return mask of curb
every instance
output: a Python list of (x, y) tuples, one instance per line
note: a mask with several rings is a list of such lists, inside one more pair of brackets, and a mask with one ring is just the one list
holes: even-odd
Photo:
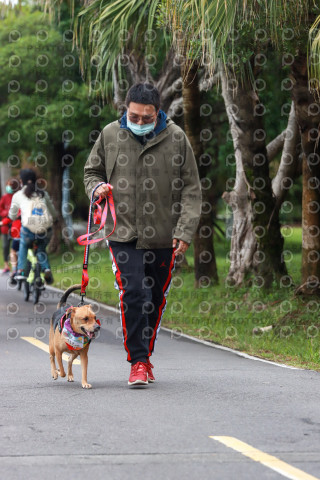
[[(315, 370), (305, 369), (275, 362), (257, 357), (250, 355), (240, 351), (211, 342), (194, 337), (180, 332), (180, 331), (164, 327), (160, 327), (160, 331), (170, 334), (171, 339), (176, 339), (181, 338), (213, 348), (231, 353), (246, 359), (266, 363), (275, 366), (288, 369), (302, 371), (312, 371), (318, 373)], [(86, 297), (87, 301), (97, 304), (100, 308), (104, 308), (114, 313), (119, 314), (119, 311), (115, 308), (102, 303), (90, 298)], [(63, 293), (63, 290), (50, 286), (46, 286), (46, 289), (50, 289), (58, 293)], [(69, 296), (73, 296), (81, 299), (80, 295), (73, 293)]]
[(162, 330), (167, 333), (170, 333), (171, 338), (178, 338), (177, 335), (190, 341), (196, 342), (209, 347), (229, 352), (241, 357), (251, 360), (258, 361), (280, 367), (295, 370), (310, 371), (314, 370), (310, 370), (291, 366), (286, 364), (282, 364), (271, 361), (250, 355), (240, 351), (236, 350), (211, 342), (196, 338), (180, 332), (176, 330), (169, 329), (165, 327), (161, 327), (161, 331)]

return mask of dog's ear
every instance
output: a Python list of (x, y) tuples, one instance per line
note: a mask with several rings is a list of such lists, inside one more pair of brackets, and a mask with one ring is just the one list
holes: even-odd
[(76, 307), (72, 307), (71, 309), (71, 313), (70, 317), (73, 318), (76, 310)]
[(89, 311), (93, 312), (94, 313), (92, 308), (92, 304), (88, 304), (87, 306), (88, 306)]

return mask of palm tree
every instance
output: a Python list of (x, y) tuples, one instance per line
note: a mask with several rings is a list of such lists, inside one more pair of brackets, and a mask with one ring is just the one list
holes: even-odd
[[(185, 2), (178, 0), (163, 0), (168, 21), (173, 31), (173, 42), (176, 47), (189, 51), (193, 61), (210, 58), (209, 67), (211, 71), (220, 64), (222, 91), (231, 126), (237, 161), (237, 175), (236, 186), (232, 192), (224, 195), (225, 199), (235, 207), (234, 215), (233, 240), (229, 278), (234, 284), (242, 283), (247, 271), (254, 270), (262, 275), (266, 283), (270, 283), (270, 275), (282, 276), (287, 274), (281, 255), (283, 242), (278, 221), (278, 212), (284, 197), (284, 188), (279, 188), (284, 178), (283, 173), (289, 174), (283, 160), (294, 152), (297, 141), (297, 125), (300, 131), (304, 161), (308, 168), (304, 167), (304, 239), (302, 281), (308, 287), (308, 278), (319, 284), (320, 274), (320, 256), (314, 253), (319, 247), (320, 235), (311, 241), (310, 226), (314, 230), (320, 227), (320, 217), (307, 212), (310, 201), (310, 187), (307, 195), (305, 186), (310, 185), (310, 175), (314, 185), (319, 185), (319, 175), (310, 166), (314, 154), (318, 154), (318, 135), (312, 134), (315, 124), (319, 125), (318, 111), (319, 99), (310, 94), (307, 75), (308, 64), (306, 60), (307, 38), (304, 33), (314, 21), (317, 8), (312, 1), (286, 1), (258, 2), (251, 0), (189, 0)], [(254, 135), (255, 131), (263, 130), (263, 126), (257, 117), (253, 115), (254, 107), (259, 107), (259, 98), (254, 87), (256, 75), (254, 69), (250, 69), (250, 63), (270, 41), (279, 52), (287, 46), (283, 33), (285, 27), (291, 29), (297, 46), (304, 51), (304, 62), (296, 59), (292, 67), (294, 85), (293, 94), (293, 108), (290, 116), (281, 164), (275, 179), (271, 184), (268, 171), (269, 149)], [(235, 53), (245, 53), (243, 47), (246, 43), (250, 45), (246, 65), (230, 65)], [(320, 31), (313, 39), (311, 50), (320, 52)], [(257, 269), (253, 255), (260, 252), (266, 261)], [(262, 202), (265, 211), (263, 215), (255, 215), (255, 208)], [(312, 200), (317, 202), (319, 189), (312, 188)], [(257, 153), (263, 161), (258, 169), (254, 161)], [(232, 82), (239, 86), (231, 93), (227, 87)], [(261, 189), (254, 184), (260, 181), (266, 186)], [(319, 16), (313, 27), (314, 31), (320, 24)], [(296, 167), (292, 161), (293, 167), (289, 171), (292, 176)], [(313, 115), (305, 115), (313, 106)], [(186, 31), (184, 27), (188, 20), (190, 28)], [(265, 38), (267, 42), (259, 37), (259, 30)], [(319, 79), (320, 69), (318, 61), (317, 66)], [(292, 155), (294, 161), (298, 155)], [(261, 230), (266, 235), (260, 236)]]
[(319, 98), (309, 88), (308, 66), (307, 55), (301, 52), (296, 57), (292, 67), (292, 71), (294, 82), (293, 91), (296, 107), (296, 112), (298, 120), (303, 154), (303, 167), (302, 165), (303, 179), (302, 212), (302, 275), (301, 284), (295, 292), (305, 294), (320, 293), (320, 287), (320, 170), (320, 148), (319, 141), (320, 107)]

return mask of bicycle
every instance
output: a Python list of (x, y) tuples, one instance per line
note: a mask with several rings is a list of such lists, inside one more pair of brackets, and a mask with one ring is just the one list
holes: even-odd
[(23, 282), (24, 300), (27, 301), (29, 300), (30, 294), (32, 294), (34, 304), (38, 303), (42, 291), (45, 290), (44, 281), (45, 281), (44, 274), (41, 269), (41, 266), (38, 260), (37, 255), (37, 250), (38, 246), (36, 240), (34, 240), (31, 247), (28, 250), (27, 261), (27, 265), (25, 270), (25, 274), (26, 278)]

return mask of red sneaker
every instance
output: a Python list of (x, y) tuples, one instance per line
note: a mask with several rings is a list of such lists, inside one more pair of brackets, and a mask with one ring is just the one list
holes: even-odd
[(147, 359), (146, 365), (147, 364), (148, 381), (148, 382), (152, 383), (155, 382), (155, 378), (152, 370), (154, 367), (151, 363), (149, 357)]
[(148, 371), (147, 364), (142, 362), (137, 362), (137, 363), (131, 366), (131, 370), (129, 378), (128, 385), (147, 385), (148, 383)]

